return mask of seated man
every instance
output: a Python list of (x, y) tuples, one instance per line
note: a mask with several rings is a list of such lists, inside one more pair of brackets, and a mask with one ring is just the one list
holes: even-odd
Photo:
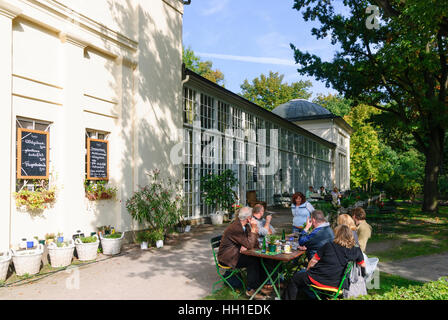
[[(326, 220), (324, 214), (321, 210), (316, 210), (311, 213), (311, 219), (307, 219), (306, 225), (299, 237), (299, 245), (306, 248), (306, 254), (309, 261), (313, 257), (316, 252), (325, 244), (329, 241), (332, 241), (334, 238), (334, 233), (329, 224)], [(311, 233), (308, 232), (312, 225), (313, 229)]]
[[(239, 210), (238, 218), (233, 221), (224, 231), (219, 248), (217, 257), (220, 264), (235, 268), (247, 267), (247, 279), (248, 281), (246, 295), (251, 296), (261, 284), (262, 271), (260, 261), (257, 257), (243, 255), (241, 252), (248, 249), (258, 248), (258, 234), (257, 221), (252, 218), (252, 208), (248, 207), (244, 207)], [(257, 294), (254, 299), (263, 299), (263, 295)]]
[(256, 223), (257, 221), (258, 233), (258, 240), (261, 247), (264, 238), (269, 234), (274, 234), (276, 230), (272, 227), (271, 223), (272, 215), (267, 215), (266, 218), (263, 218), (264, 212), (264, 206), (260, 204), (257, 204), (253, 209), (253, 218), (254, 216)]

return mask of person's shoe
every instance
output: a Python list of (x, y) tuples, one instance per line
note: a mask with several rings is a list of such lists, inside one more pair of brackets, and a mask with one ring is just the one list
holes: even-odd
[[(266, 300), (266, 296), (263, 295), (259, 293), (257, 293), (254, 297), (253, 299), (256, 300)], [(251, 290), (246, 291), (246, 296), (250, 297), (254, 294), (256, 290), (255, 289), (251, 289)]]

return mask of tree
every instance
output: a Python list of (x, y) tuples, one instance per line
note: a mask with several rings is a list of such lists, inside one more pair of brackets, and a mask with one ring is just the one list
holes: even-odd
[(283, 82), (284, 75), (279, 75), (279, 73), (270, 71), (268, 77), (263, 74), (252, 80), (251, 85), (246, 78), (241, 86), (242, 92), (239, 94), (246, 99), (270, 111), (279, 105), (294, 99), (300, 98), (304, 99), (308, 99), (312, 96), (308, 90), (312, 85), (310, 81), (300, 81), (289, 84)]
[(350, 165), (351, 183), (353, 187), (361, 187), (366, 191), (371, 188), (372, 184), (378, 180), (379, 172), (380, 160), (379, 156), (380, 152), (380, 142), (377, 133), (374, 128), (368, 121), (371, 114), (377, 112), (373, 107), (361, 104), (353, 108), (350, 113), (344, 119), (353, 127), (353, 133), (350, 140)]
[[(339, 43), (341, 48), (335, 55), (331, 62), (325, 62), (318, 56), (303, 52), (291, 44), (297, 63), (302, 67), (298, 69), (300, 74), (313, 76), (318, 80), (322, 80), (349, 99), (353, 100), (355, 105), (363, 103), (384, 111), (394, 120), (394, 126), (400, 131), (411, 134), (416, 143), (416, 148), (425, 155), (424, 196), (423, 211), (437, 212), (438, 182), (439, 175), (443, 161), (443, 150), (445, 134), (448, 124), (448, 38), (448, 2), (435, 0), (378, 0), (374, 1), (356, 0), (345, 0), (343, 4), (347, 12), (343, 15), (337, 13), (333, 5), (336, 1), (305, 0), (295, 0), (294, 9), (303, 10), (303, 16), (306, 21), (318, 19), (320, 27), (312, 29), (312, 33), (319, 39), (330, 35), (333, 44)], [(366, 7), (370, 4), (379, 5), (382, 23), (376, 28), (368, 29)]]
[(187, 49), (183, 48), (183, 61), (186, 67), (187, 68), (197, 73), (203, 77), (211, 81), (220, 85), (224, 86), (224, 74), (218, 69), (212, 70), (213, 64), (211, 61), (201, 61), (200, 57), (196, 56), (193, 50), (189, 46)]
[(337, 116), (343, 117), (349, 114), (351, 110), (351, 101), (339, 95), (328, 94), (328, 95), (319, 94), (313, 101), (315, 103), (320, 105), (328, 110)]

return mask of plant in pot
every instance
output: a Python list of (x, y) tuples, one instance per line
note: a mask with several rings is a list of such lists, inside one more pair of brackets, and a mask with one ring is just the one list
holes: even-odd
[(179, 221), (177, 225), (176, 226), (177, 232), (180, 233), (189, 232), (191, 227), (191, 221), (186, 219), (182, 216)]
[(144, 224), (152, 230), (159, 230), (163, 235), (167, 234), (169, 230), (175, 227), (178, 223), (183, 215), (183, 187), (181, 182), (170, 179), (161, 179), (159, 170), (153, 170), (148, 174), (149, 178), (149, 182), (146, 186), (142, 187), (131, 196), (126, 202), (126, 207), (133, 219), (140, 223)]
[(99, 244), (98, 236), (96, 234), (88, 237), (79, 237), (75, 239), (75, 245), (77, 254), (80, 261), (84, 261), (95, 260), (97, 257), (98, 250)]
[(15, 270), (17, 275), (20, 276), (27, 274), (31, 275), (36, 274), (40, 271), (40, 269), (44, 248), (42, 244), (38, 244), (37, 249), (23, 250), (17, 250), (11, 249), (12, 253), (12, 258)]
[(154, 245), (158, 248), (164, 247), (163, 246), (164, 237), (164, 233), (163, 229), (153, 229), (148, 232), (148, 238), (149, 242), (153, 247)]
[(214, 208), (215, 212), (211, 215), (212, 223), (215, 224), (222, 224), (223, 218), (223, 213), (218, 210), (232, 210), (232, 206), (235, 202), (235, 194), (233, 190), (238, 184), (238, 182), (233, 171), (228, 169), (223, 171), (221, 174), (209, 174), (201, 178), (201, 188), (204, 203)]
[(142, 250), (148, 249), (148, 245), (150, 240), (149, 232), (147, 231), (139, 231), (136, 235), (136, 242), (139, 243)]
[(48, 251), (50, 258), (50, 263), (53, 268), (64, 267), (70, 265), (72, 261), (75, 247), (75, 245), (72, 239), (68, 241), (63, 241), (53, 242), (48, 245)]
[(116, 195), (118, 188), (110, 186), (107, 185), (108, 181), (106, 180), (99, 180), (95, 181), (86, 179), (84, 182), (85, 191), (85, 195), (90, 201), (101, 200), (113, 199)]
[(123, 232), (115, 232), (117, 233), (102, 235), (103, 234), (100, 235), (102, 250), (103, 248), (103, 254), (108, 255), (112, 255), (119, 254), (121, 250), (122, 241), (125, 233)]

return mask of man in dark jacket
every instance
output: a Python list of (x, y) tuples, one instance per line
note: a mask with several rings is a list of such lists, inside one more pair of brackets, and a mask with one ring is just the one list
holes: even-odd
[[(258, 234), (257, 221), (252, 216), (252, 208), (248, 207), (244, 207), (239, 210), (238, 218), (225, 229), (222, 237), (217, 257), (220, 264), (236, 268), (247, 267), (247, 273), (248, 281), (246, 294), (250, 297), (261, 284), (261, 264), (258, 258), (241, 254), (242, 251), (259, 247), (258, 246)], [(263, 297), (257, 294), (256, 299), (260, 299)]]
[[(307, 222), (305, 227), (299, 238), (299, 245), (306, 247), (306, 254), (309, 260), (311, 260), (315, 253), (325, 244), (330, 241), (333, 241), (334, 237), (334, 233), (329, 224), (326, 220), (323, 212), (319, 210), (316, 210), (311, 213), (311, 219), (307, 219)], [(308, 232), (312, 225), (313, 229), (311, 233)]]

